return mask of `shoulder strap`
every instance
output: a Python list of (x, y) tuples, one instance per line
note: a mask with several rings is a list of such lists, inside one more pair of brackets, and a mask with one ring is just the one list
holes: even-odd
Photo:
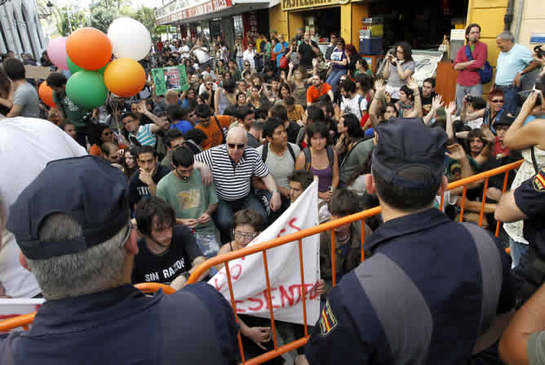
[(222, 135), (222, 140), (221, 144), (224, 144), (225, 142), (225, 134), (223, 129), (216, 116), (217, 115), (214, 115), (214, 119)]
[(539, 169), (535, 155), (535, 150), (533, 145), (531, 148), (531, 156), (532, 162), (535, 172), (536, 176), (539, 172)]
[(307, 147), (303, 149), (303, 150), (305, 157), (305, 170), (308, 171), (310, 170), (311, 164), (311, 155), (310, 151), (308, 147)]
[[(268, 143), (266, 143), (263, 145), (262, 154), (262, 160), (265, 164), (268, 154)], [(289, 147), (289, 144), (288, 145)]]
[(296, 162), (296, 158), (295, 153), (290, 143), (288, 141), (287, 147), (290, 154), (294, 161), (295, 162)]
[(473, 60), (473, 58), (470, 47), (469, 45), (466, 45), (465, 48), (466, 57), (470, 60)]

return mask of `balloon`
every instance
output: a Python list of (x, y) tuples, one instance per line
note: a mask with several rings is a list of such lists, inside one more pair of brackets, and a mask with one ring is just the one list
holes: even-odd
[(52, 63), (60, 69), (64, 70), (68, 70), (66, 58), (67, 56), (66, 47), (67, 37), (61, 37), (57, 38), (51, 40), (48, 45), (47, 50), (47, 54)]
[(144, 68), (135, 60), (128, 58), (119, 58), (111, 62), (106, 69), (104, 75), (104, 81), (108, 89), (115, 94), (122, 97), (128, 97), (136, 95), (144, 87), (146, 80), (146, 74)]
[(97, 70), (103, 67), (110, 61), (112, 53), (112, 47), (110, 41), (103, 32), (94, 28), (88, 27), (77, 29), (68, 37), (66, 43), (66, 50), (68, 55), (74, 64), (86, 70)]
[(57, 106), (56, 105), (53, 100), (53, 89), (48, 86), (46, 81), (44, 81), (39, 85), (38, 92), (39, 96), (42, 101), (47, 105), (50, 107), (54, 108)]
[(70, 76), (66, 85), (66, 94), (74, 103), (85, 108), (91, 109), (103, 105), (107, 97), (108, 92), (104, 84), (103, 76), (99, 72), (82, 70)]
[(131, 58), (138, 61), (144, 58), (150, 51), (152, 43), (150, 34), (147, 28), (141, 23), (131, 18), (126, 17), (122, 17), (113, 21), (108, 30), (107, 35), (112, 45), (114, 55), (118, 58)]
[[(74, 74), (84, 69), (82, 69), (82, 68), (73, 63), (71, 59), (67, 56), (67, 61), (68, 69), (70, 70), (71, 74)], [(108, 64), (97, 70), (97, 71), (104, 75), (104, 72)]]

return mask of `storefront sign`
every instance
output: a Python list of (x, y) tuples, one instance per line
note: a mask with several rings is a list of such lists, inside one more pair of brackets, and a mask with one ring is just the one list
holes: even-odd
[(339, 5), (346, 4), (350, 2), (350, 0), (281, 0), (282, 10), (295, 10), (307, 8), (334, 5)]
[(156, 15), (157, 19), (157, 24), (167, 24), (176, 21), (185, 20), (226, 9), (232, 6), (232, 0), (208, 0), (195, 5), (182, 7), (176, 2), (171, 3), (157, 11)]
[(151, 71), (153, 83), (154, 83), (156, 95), (164, 95), (169, 90), (174, 90), (179, 92), (187, 90), (189, 87), (185, 67), (184, 65), (180, 65), (172, 67), (155, 68)]

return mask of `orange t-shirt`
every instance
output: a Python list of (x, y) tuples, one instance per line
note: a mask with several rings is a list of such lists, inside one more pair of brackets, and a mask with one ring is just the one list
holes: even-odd
[[(199, 123), (194, 127), (203, 131), (208, 137), (207, 139), (202, 142), (202, 147), (204, 151), (212, 147), (222, 144), (223, 140), (223, 130), (218, 129), (218, 122), (222, 129), (224, 128), (228, 128), (232, 121), (232, 117), (225, 115), (220, 115), (216, 116), (211, 116), (209, 124), (207, 126), (203, 126), (203, 125)], [(217, 118), (217, 124), (215, 118)]]
[(331, 89), (331, 86), (327, 83), (325, 82), (321, 84), (319, 88), (317, 88), (313, 85), (310, 86), (307, 90), (307, 104), (309, 105), (317, 101), (320, 97), (321, 96), (328, 93)]

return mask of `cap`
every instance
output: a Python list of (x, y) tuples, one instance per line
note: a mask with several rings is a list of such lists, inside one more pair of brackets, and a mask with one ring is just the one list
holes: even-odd
[(515, 118), (514, 116), (506, 112), (502, 112), (498, 121), (497, 119), (493, 124), (494, 128), (495, 127), (499, 125), (505, 125), (509, 126), (514, 122)]
[[(399, 118), (393, 118), (388, 121), (379, 124), (376, 129), (378, 140), (372, 155), (372, 170), (388, 183), (395, 184), (410, 188), (426, 188), (439, 184), (444, 173), (446, 145), (448, 138), (445, 132), (439, 128), (431, 128), (425, 125), (420, 118), (409, 119)], [(419, 177), (413, 179), (410, 175)]]
[[(6, 228), (14, 234), (17, 242), (25, 256), (30, 259), (42, 259), (80, 252), (111, 238), (129, 223), (128, 187), (125, 176), (121, 171), (99, 158), (92, 156), (79, 157), (51, 161), (31, 184), (24, 189), (10, 209), (10, 214)], [(82, 226), (82, 236), (69, 240), (40, 242), (39, 237), (39, 229), (45, 218), (54, 213), (62, 213), (70, 216)]]

